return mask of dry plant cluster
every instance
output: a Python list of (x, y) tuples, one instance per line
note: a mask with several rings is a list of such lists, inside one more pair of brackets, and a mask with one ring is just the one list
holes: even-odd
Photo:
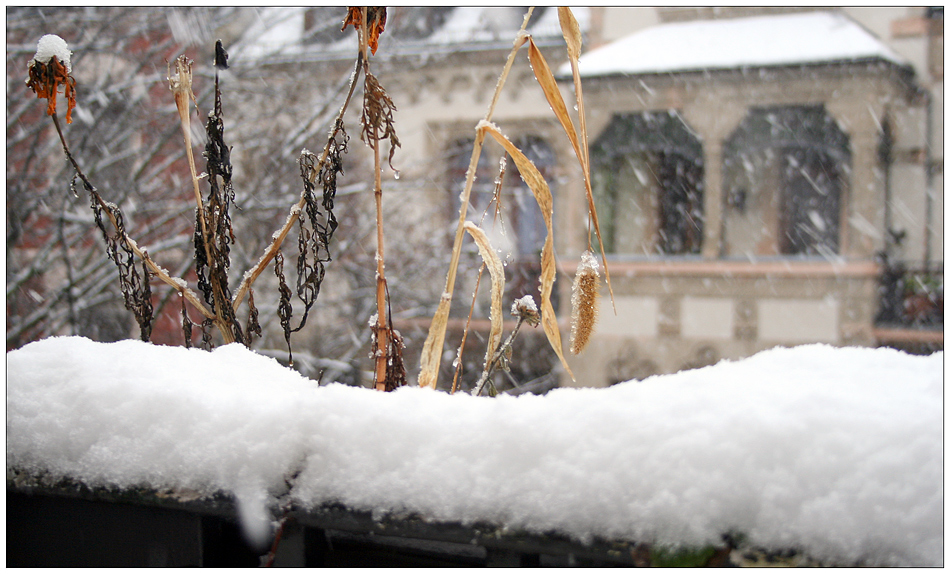
[[(218, 71), (228, 67), (228, 55), (219, 40), (215, 47), (214, 104), (206, 120), (205, 171), (199, 175), (192, 146), (191, 103), (198, 103), (192, 90), (193, 62), (180, 55), (168, 68), (167, 78), (178, 112), (195, 200), (194, 255), (198, 292), (157, 264), (129, 234), (120, 207), (103, 199), (72, 155), (56, 113), (56, 94), (61, 86), (68, 103), (67, 124), (76, 101), (76, 87), (68, 64), (54, 55), (43, 61), (31, 60), (27, 86), (45, 100), (66, 157), (76, 172), (71, 187), (78, 197), (76, 178), (89, 196), (96, 223), (106, 244), (108, 257), (117, 267), (125, 306), (135, 315), (143, 340), (149, 341), (153, 317), (151, 282), (154, 278), (171, 286), (180, 295), (182, 332), (186, 346), (192, 346), (195, 324), (191, 310), (198, 312), (201, 346), (211, 348), (215, 331), (225, 343), (249, 344), (262, 334), (252, 285), (272, 263), (279, 294), (277, 312), (292, 364), (291, 334), (303, 328), (319, 294), (331, 257), (331, 242), (339, 224), (334, 213), (334, 201), (349, 142), (342, 120), (363, 74), (360, 139), (372, 150), (374, 161), (373, 185), (376, 213), (376, 313), (370, 320), (375, 389), (389, 391), (407, 383), (402, 337), (393, 326), (385, 267), (381, 171), (385, 141), (390, 168), (399, 143), (394, 122), (395, 104), (370, 68), (386, 23), (385, 7), (350, 7), (340, 31), (352, 26), (358, 31), (359, 47), (344, 99), (320, 155), (303, 149), (298, 159), (303, 190), (257, 262), (243, 276), (233, 293), (230, 288), (230, 250), (235, 241), (230, 214), (235, 198)], [(493, 111), (519, 49), (527, 44), (530, 64), (546, 98), (569, 139), (583, 172), (589, 211), (588, 247), (574, 283), (571, 352), (580, 354), (589, 339), (596, 319), (599, 273), (590, 238), (600, 233), (590, 185), (586, 127), (578, 65), (582, 34), (569, 8), (557, 9), (573, 72), (580, 130), (575, 129), (550, 68), (530, 35), (525, 32), (533, 9), (528, 10), (497, 83), (489, 109), (477, 126), (445, 287), (422, 350), (419, 386), (432, 388), (436, 385), (463, 240), (466, 233), (473, 239), (484, 262), (478, 278), (487, 267), (491, 278), (491, 322), (483, 370), (472, 394), (496, 393), (490, 377), (498, 368), (507, 369), (516, 335), (523, 323), (540, 325), (566, 371), (573, 376), (562, 352), (561, 336), (551, 300), (555, 277), (553, 200), (550, 188), (534, 164), (492, 122)], [(495, 139), (510, 155), (541, 209), (547, 231), (541, 255), (540, 310), (530, 295), (516, 301), (510, 310), (518, 323), (503, 342), (502, 297), (505, 281), (504, 267), (484, 230), (466, 217), (481, 149), (487, 137)], [(295, 228), (297, 239), (296, 282), (289, 286), (281, 247)], [(493, 203), (496, 218), (501, 210), (500, 185), (506, 165), (503, 158)], [(304, 306), (295, 326), (294, 297)], [(468, 331), (466, 327), (457, 356), (462, 353)], [(608, 290), (611, 281), (604, 261)]]

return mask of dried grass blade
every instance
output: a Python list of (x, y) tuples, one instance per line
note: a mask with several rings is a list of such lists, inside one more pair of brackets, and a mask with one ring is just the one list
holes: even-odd
[(566, 7), (558, 7), (558, 13), (559, 23), (564, 37), (567, 44), (568, 55), (572, 60), (579, 58), (582, 44), (582, 36), (580, 28), (570, 8)]
[(575, 152), (583, 167), (583, 158), (576, 131), (553, 74), (543, 55), (532, 38), (529, 38), (529, 47), (528, 52), (533, 72), (548, 102), (567, 135), (573, 147)]
[(464, 229), (471, 235), (477, 246), (480, 254), (489, 271), (491, 279), (491, 297), (490, 320), (491, 324), (485, 360), (484, 371), (488, 371), (491, 360), (494, 355), (501, 340), (503, 327), (502, 301), (505, 277), (504, 268), (498, 255), (492, 247), (488, 238), (484, 231), (472, 222), (468, 221), (464, 225)]
[(573, 381), (574, 376), (563, 354), (560, 334), (555, 313), (550, 299), (556, 277), (556, 268), (553, 250), (553, 199), (548, 185), (534, 164), (492, 123), (483, 121), (478, 124), (477, 130), (481, 133), (488, 133), (505, 148), (515, 162), (523, 179), (532, 191), (544, 218), (547, 231), (541, 257), (541, 323), (549, 342)]
[[(577, 37), (569, 39), (566, 32), (565, 37), (568, 44), (568, 50), (574, 72), (575, 88), (578, 95), (578, 108), (583, 142), (582, 146), (555, 79), (543, 55), (531, 38), (529, 38), (529, 58), (536, 78), (544, 93), (547, 100), (570, 140), (583, 171), (589, 213), (597, 235), (604, 266), (605, 276), (615, 314), (616, 310), (608, 266), (590, 181), (590, 173), (587, 150), (586, 126), (582, 100), (581, 84), (577, 70), (577, 57), (571, 54), (576, 50), (579, 55), (579, 31)], [(578, 27), (575, 20), (574, 27)]]

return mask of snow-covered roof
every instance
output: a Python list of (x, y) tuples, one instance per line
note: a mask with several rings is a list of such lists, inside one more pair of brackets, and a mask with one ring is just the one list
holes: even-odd
[[(903, 66), (908, 63), (867, 30), (846, 16), (835, 12), (812, 12), (807, 13), (752, 17), (724, 20), (708, 20), (663, 24), (648, 28), (582, 55), (579, 65), (582, 77), (694, 71), (702, 70), (811, 64), (877, 59)], [(558, 69), (559, 75), (570, 75), (570, 66), (566, 64)]]
[[(455, 7), (444, 25), (433, 33), (426, 41), (432, 44), (496, 41), (512, 42), (520, 26), (525, 12), (523, 8), (481, 6)], [(526, 30), (531, 34), (538, 38), (561, 37), (562, 34), (556, 8), (547, 7)], [(571, 9), (582, 30), (587, 30), (589, 23), (589, 7), (572, 7)]]

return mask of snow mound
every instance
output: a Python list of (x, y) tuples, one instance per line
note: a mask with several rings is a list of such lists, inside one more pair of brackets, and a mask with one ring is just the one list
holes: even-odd
[[(221, 490), (236, 494), (249, 531), (264, 537), (269, 529), (267, 507), (283, 494), (307, 508), (333, 501), (377, 513), (414, 511), (432, 520), (491, 523), (537, 532), (555, 530), (583, 541), (599, 537), (678, 545), (719, 544), (724, 533), (741, 533), (755, 546), (801, 549), (816, 559), (845, 564), (940, 566), (943, 560), (942, 353), (922, 358), (887, 349), (837, 348), (821, 345), (765, 351), (749, 359), (598, 389), (557, 389), (544, 396), (480, 398), (406, 387), (389, 394), (335, 384), (322, 386), (236, 344), (209, 352), (126, 341), (105, 344), (66, 336), (33, 343), (7, 354), (7, 466), (33, 472), (72, 477), (93, 486), (189, 488), (205, 493)], [(284, 479), (299, 473), (288, 494)]]
[(32, 67), (33, 63), (36, 62), (47, 64), (51, 59), (54, 56), (67, 67), (67, 72), (71, 73), (71, 52), (68, 48), (66, 41), (58, 35), (48, 34), (41, 37), (37, 45), (37, 49), (36, 53), (29, 63), (28, 67)]

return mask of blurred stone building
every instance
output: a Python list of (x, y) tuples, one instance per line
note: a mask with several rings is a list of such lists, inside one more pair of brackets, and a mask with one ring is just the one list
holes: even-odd
[[(594, 187), (615, 295), (615, 316), (604, 285), (600, 319), (592, 346), (570, 361), (578, 382), (562, 375), (560, 383), (596, 386), (744, 357), (766, 348), (820, 342), (835, 345), (894, 346), (923, 351), (942, 348), (943, 238), (943, 11), (937, 8), (605, 8), (575, 9), (586, 38), (581, 63)], [(373, 66), (398, 107), (396, 119), (402, 146), (393, 162), (400, 176), (385, 185), (426, 199), (414, 202), (429, 225), (413, 233), (452, 235), (477, 122), (483, 117), (524, 12), (513, 8), (393, 8)], [(532, 74), (525, 55), (520, 53), (491, 120), (535, 162), (554, 190), (560, 315), (566, 341), (571, 277), (587, 241), (588, 220), (583, 182), (574, 154)], [(288, 30), (252, 47), (259, 65), (323, 70), (316, 77), (346, 75), (355, 41), (326, 40), (312, 31), (322, 17), (310, 9), (281, 13)], [(537, 256), (545, 234), (539, 211), (509, 161), (502, 197), (505, 208), (501, 250), (508, 260), (508, 300), (536, 290)], [(555, 9), (538, 9), (528, 28), (559, 76), (566, 102), (574, 102), (573, 85)], [(480, 160), (469, 218), (479, 218), (491, 195), (503, 150), (488, 143)], [(466, 286), (457, 290), (454, 327), (461, 329), (471, 295)], [(424, 331), (436, 299), (407, 323)], [(436, 297), (444, 277), (426, 278)], [(557, 363), (547, 356), (535, 375)], [(484, 310), (475, 323), (484, 327)]]
[[(580, 65), (588, 114), (594, 186), (613, 273), (618, 314), (602, 313), (598, 342), (574, 367), (579, 379), (612, 382), (747, 356), (768, 347), (818, 342), (836, 345), (893, 346), (922, 351), (942, 348), (943, 188), (942, 10), (934, 9), (769, 10), (748, 8), (712, 10), (665, 8), (646, 11), (607, 10), (604, 22), (629, 17), (630, 28), (643, 28), (587, 52)], [(573, 202), (582, 202), (579, 182), (568, 186)], [(582, 214), (570, 223), (583, 234), (587, 226)]]

